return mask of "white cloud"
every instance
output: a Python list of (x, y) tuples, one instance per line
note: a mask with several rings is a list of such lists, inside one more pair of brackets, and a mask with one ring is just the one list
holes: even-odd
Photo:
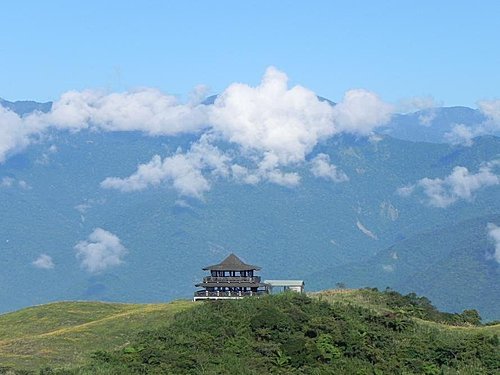
[(397, 111), (403, 113), (407, 113), (425, 110), (431, 110), (428, 112), (432, 112), (434, 108), (442, 106), (443, 104), (442, 102), (438, 101), (432, 96), (414, 96), (416, 97), (407, 98), (399, 101), (397, 107)]
[(419, 112), (418, 115), (418, 120), (420, 125), (427, 127), (431, 126), (433, 122), (437, 115), (437, 107), (441, 107), (443, 103), (435, 100), (432, 96), (421, 96), (401, 100), (398, 104), (397, 109), (398, 112), (403, 113)]
[(300, 182), (300, 177), (297, 172), (285, 173), (278, 169), (273, 169), (265, 173), (264, 178), (270, 182), (279, 185), (287, 187), (292, 187), (298, 185)]
[(329, 155), (321, 153), (311, 160), (311, 171), (315, 177), (319, 177), (336, 182), (344, 182), (349, 180), (348, 176), (341, 170), (334, 165), (330, 163), (330, 159)]
[(414, 191), (415, 189), (415, 185), (406, 185), (408, 186), (404, 186), (397, 189), (396, 192), (399, 196), (403, 197), (407, 197), (411, 195)]
[(22, 150), (32, 142), (35, 135), (39, 132), (40, 128), (36, 119), (37, 115), (29, 116), (22, 118), (15, 113), (7, 109), (0, 105), (0, 163), (3, 163), (10, 154)]
[(478, 135), (482, 132), (477, 128), (473, 128), (469, 126), (462, 124), (455, 124), (450, 132), (444, 133), (444, 140), (452, 144), (457, 145), (472, 146), (473, 142), (473, 138)]
[(488, 235), (489, 239), (494, 243), (495, 249), (493, 254), (493, 258), (496, 262), (500, 263), (500, 227), (496, 225), (493, 223), (488, 223), (487, 225)]
[(420, 180), (414, 185), (398, 189), (399, 195), (408, 196), (420, 189), (425, 196), (428, 204), (435, 207), (444, 208), (449, 206), (460, 200), (464, 200), (471, 201), (477, 191), (483, 188), (500, 184), (500, 176), (493, 171), (499, 163), (496, 161), (482, 165), (477, 173), (471, 173), (466, 167), (458, 166), (454, 168), (451, 174), (442, 179), (438, 178), (431, 179), (426, 177)]
[(345, 93), (343, 100), (336, 105), (333, 109), (334, 113), (334, 119), (339, 131), (344, 132), (362, 135), (368, 135), (377, 127), (386, 124), (390, 119), (394, 110), (394, 107), (384, 102), (375, 94), (363, 89), (355, 89)]
[(333, 135), (336, 131), (333, 119), (333, 108), (327, 102), (323, 102), (318, 99), (315, 93), (301, 86), (295, 86), (289, 89), (287, 85), (288, 77), (283, 73), (271, 66), (266, 72), (259, 86), (253, 87), (239, 83), (230, 85), (226, 90), (219, 95), (210, 111), (210, 122), (215, 130), (221, 134), (223, 138), (240, 146), (246, 150), (254, 150), (275, 155), (279, 164), (284, 165), (303, 161), (307, 153), (311, 151), (319, 139)]
[(437, 111), (434, 109), (428, 109), (428, 110), (421, 112), (418, 117), (419, 123), (421, 125), (427, 127), (431, 126), (437, 115)]
[(115, 189), (125, 192), (143, 190), (151, 186), (158, 186), (167, 181), (181, 195), (201, 199), (204, 193), (210, 189), (210, 183), (207, 178), (203, 175), (203, 171), (209, 171), (213, 176), (221, 175), (225, 176), (229, 173), (227, 164), (230, 158), (223, 154), (217, 147), (210, 144), (207, 137), (202, 137), (199, 141), (193, 144), (188, 152), (184, 153), (179, 152), (169, 157), (163, 159), (158, 155), (153, 156), (150, 162), (138, 166), (137, 171), (130, 176), (125, 178), (111, 177), (106, 178), (101, 184), (102, 188)]
[(209, 87), (205, 85), (201, 84), (194, 87), (194, 88), (189, 95), (189, 103), (193, 105), (196, 105), (201, 103), (206, 99), (207, 95), (209, 92)]
[(287, 165), (304, 161), (305, 157), (321, 139), (327, 138), (342, 131), (365, 135), (369, 134), (376, 126), (382, 125), (390, 119), (392, 107), (382, 101), (374, 94), (365, 90), (352, 90), (347, 92), (342, 101), (333, 107), (325, 101), (320, 101), (315, 93), (301, 86), (288, 87), (288, 77), (282, 72), (271, 66), (266, 71), (260, 85), (253, 87), (243, 84), (232, 84), (218, 97), (210, 111), (210, 123), (215, 131), (219, 132), (224, 139), (237, 144), (245, 150), (252, 150), (275, 155), (279, 165)]
[(496, 130), (500, 130), (500, 100), (499, 99), (495, 100), (487, 100), (479, 101), (478, 104), (479, 110), (490, 120), (491, 124)]
[(254, 170), (252, 172), (246, 167), (242, 166), (238, 164), (234, 164), (232, 165), (231, 166), (231, 174), (236, 181), (241, 182), (247, 184), (254, 185), (260, 182), (261, 179)]
[(455, 124), (450, 132), (444, 133), (444, 140), (452, 144), (457, 145), (471, 146), (473, 143), (473, 138), (488, 134), (498, 134), (500, 131), (500, 100), (486, 100), (478, 102), (479, 111), (486, 117), (486, 120), (481, 123), (467, 126), (463, 124)]
[(174, 203), (175, 206), (182, 208), (188, 208), (192, 209), (193, 208), (186, 200), (182, 199), (177, 199)]
[(88, 90), (80, 92), (74, 91), (63, 94), (60, 100), (54, 103), (51, 112), (43, 116), (46, 123), (62, 128), (78, 129), (90, 127), (95, 127), (107, 131), (139, 131), (153, 135), (175, 135), (180, 133), (195, 132), (200, 130), (202, 126), (206, 124), (206, 115), (205, 106), (192, 103), (182, 104), (173, 96), (167, 95), (155, 89), (147, 88), (131, 92), (105, 94), (98, 91)]
[(55, 265), (54, 264), (52, 259), (49, 255), (45, 254), (41, 254), (36, 260), (31, 263), (37, 268), (44, 269), (53, 269)]
[(100, 228), (97, 228), (89, 235), (88, 240), (78, 242), (74, 247), (77, 259), (81, 262), (81, 267), (91, 273), (99, 273), (106, 270), (107, 268), (117, 266), (123, 263), (122, 259), (127, 252), (126, 248), (122, 244), (119, 238), (112, 233)]

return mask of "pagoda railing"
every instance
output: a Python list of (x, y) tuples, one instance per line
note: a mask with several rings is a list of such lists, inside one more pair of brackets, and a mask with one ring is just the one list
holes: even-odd
[(207, 276), (209, 277), (204, 277), (203, 282), (206, 283), (260, 283), (261, 279), (261, 277), (260, 276), (248, 277), (237, 277), (239, 276), (233, 277), (223, 277)]
[(259, 291), (255, 292), (251, 291), (213, 291), (215, 292), (207, 291), (198, 291), (194, 293), (195, 298), (196, 297), (235, 297), (256, 296), (268, 294), (268, 292), (266, 291)]

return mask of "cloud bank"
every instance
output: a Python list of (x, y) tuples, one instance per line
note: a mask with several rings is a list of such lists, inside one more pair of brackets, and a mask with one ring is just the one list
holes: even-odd
[[(79, 131), (87, 129), (102, 131), (138, 131), (149, 136), (174, 136), (184, 133), (196, 134), (201, 137), (189, 150), (165, 157), (156, 154), (149, 162), (138, 165), (137, 170), (127, 177), (109, 177), (102, 182), (102, 187), (124, 191), (135, 191), (165, 183), (169, 184), (182, 195), (200, 197), (211, 188), (210, 175), (214, 174), (232, 178), (242, 183), (257, 183), (263, 181), (289, 186), (298, 185), (301, 177), (292, 169), (305, 162), (306, 158), (320, 141), (340, 133), (349, 133), (359, 135), (369, 135), (375, 128), (389, 122), (394, 107), (382, 101), (375, 93), (360, 89), (347, 91), (342, 100), (334, 106), (322, 100), (312, 91), (299, 85), (289, 87), (287, 75), (273, 67), (269, 67), (256, 87), (236, 82), (226, 88), (210, 106), (199, 103), (207, 88), (197, 87), (188, 103), (179, 102), (175, 97), (150, 88), (120, 93), (106, 93), (94, 90), (72, 91), (63, 94), (48, 113), (35, 112), (26, 116), (20, 116), (4, 108), (0, 107), (0, 164), (10, 154), (23, 149), (43, 135), (49, 129)], [(232, 151), (231, 156), (218, 150), (216, 144), (221, 142), (228, 144)], [(201, 154), (200, 148), (208, 152), (207, 157)], [(243, 163), (233, 161), (236, 155)], [(340, 173), (336, 178), (343, 178)]]
[(93, 127), (106, 131), (139, 131), (152, 135), (172, 135), (198, 131), (206, 121), (205, 106), (194, 103), (181, 104), (174, 96), (167, 95), (155, 89), (146, 88), (132, 92), (106, 94), (98, 91), (87, 90), (80, 92), (74, 91), (63, 94), (59, 101), (54, 103), (51, 112), (40, 116), (42, 121), (59, 128), (66, 128), (78, 130), (86, 128)]
[(122, 244), (119, 238), (112, 233), (100, 228), (96, 228), (89, 236), (87, 240), (78, 242), (74, 247), (77, 259), (80, 261), (81, 267), (90, 273), (100, 273), (111, 267), (117, 266), (123, 263), (123, 258), (127, 252), (126, 248)]
[(415, 184), (399, 188), (397, 191), (400, 196), (407, 197), (419, 191), (426, 197), (425, 200), (430, 206), (445, 208), (461, 200), (471, 201), (474, 197), (476, 192), (484, 188), (500, 184), (500, 175), (494, 171), (500, 163), (499, 161), (494, 161), (487, 163), (480, 167), (478, 173), (471, 173), (466, 167), (460, 166), (455, 167), (449, 176), (442, 178), (425, 178), (421, 179)]
[[(147, 163), (139, 165), (136, 171), (128, 177), (109, 177), (102, 182), (101, 187), (124, 191), (134, 191), (168, 182), (181, 195), (199, 198), (210, 189), (210, 174), (230, 178), (241, 183), (254, 184), (264, 181), (290, 187), (300, 183), (300, 175), (291, 169), (303, 164), (318, 142), (341, 132), (368, 136), (376, 127), (389, 121), (393, 108), (368, 90), (352, 90), (346, 93), (342, 101), (333, 107), (325, 101), (321, 101), (315, 93), (301, 86), (288, 87), (288, 76), (275, 68), (270, 67), (266, 71), (259, 85), (255, 87), (240, 83), (232, 84), (218, 96), (213, 105), (205, 107), (208, 125), (203, 136), (184, 153), (180, 152), (163, 159), (157, 154)], [(328, 163), (324, 155), (313, 161), (312, 168), (315, 175), (338, 182), (347, 181), (347, 176)], [(234, 152), (224, 153), (214, 146), (216, 142), (228, 143)], [(243, 165), (235, 160), (235, 155), (244, 160)]]
[(79, 131), (87, 129), (106, 131), (139, 131), (151, 136), (160, 135), (171, 136), (183, 133), (195, 133), (201, 130), (207, 122), (207, 110), (205, 106), (196, 102), (180, 103), (175, 97), (163, 93), (156, 89), (146, 88), (131, 92), (117, 93), (105, 93), (97, 90), (71, 91), (63, 94), (59, 100), (53, 103), (51, 111), (47, 113), (35, 112), (26, 116), (20, 116), (0, 105), (0, 163), (4, 162), (8, 155), (20, 151), (43, 135), (49, 128), (71, 131)]

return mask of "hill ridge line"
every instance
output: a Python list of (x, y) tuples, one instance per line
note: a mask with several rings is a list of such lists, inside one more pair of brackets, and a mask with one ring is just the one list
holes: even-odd
[(129, 311), (121, 312), (110, 315), (103, 318), (84, 323), (79, 324), (75, 326), (71, 326), (57, 329), (53, 331), (43, 333), (34, 335), (26, 335), (12, 339), (0, 340), (0, 347), (7, 345), (14, 342), (29, 338), (29, 339), (40, 338), (55, 336), (63, 334), (72, 332), (76, 332), (84, 328), (89, 327), (111, 320), (129, 315), (129, 316), (134, 315), (140, 313), (146, 313), (161, 310), (167, 305), (172, 303), (166, 303), (164, 304), (151, 304), (141, 305), (138, 307), (134, 307)]

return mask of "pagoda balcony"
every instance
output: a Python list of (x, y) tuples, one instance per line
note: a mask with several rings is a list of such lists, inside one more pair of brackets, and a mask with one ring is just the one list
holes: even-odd
[(204, 298), (213, 297), (231, 297), (236, 298), (241, 297), (254, 296), (267, 295), (268, 293), (269, 292), (260, 290), (256, 292), (254, 291), (212, 291), (214, 292), (204, 290), (202, 291), (198, 291), (194, 293), (194, 297), (206, 297)]
[(247, 277), (229, 276), (231, 277), (213, 276), (208, 276), (203, 278), (203, 283), (236, 283), (234, 284), (241, 283), (260, 283), (261, 281), (261, 277), (259, 276)]

